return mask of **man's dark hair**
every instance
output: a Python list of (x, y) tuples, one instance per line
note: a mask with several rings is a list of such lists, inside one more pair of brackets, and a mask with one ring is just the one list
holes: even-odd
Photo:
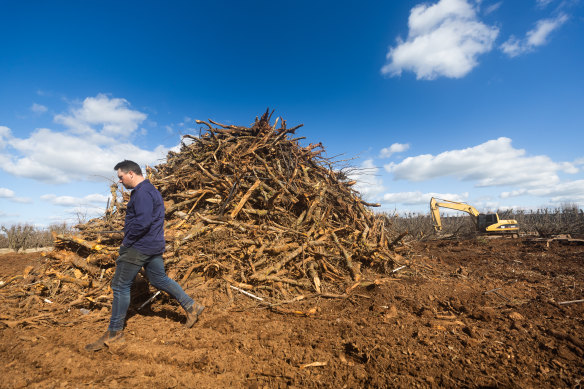
[(122, 172), (127, 173), (130, 171), (140, 176), (142, 176), (142, 172), (140, 167), (136, 162), (128, 160), (125, 160), (120, 162), (115, 165), (114, 169), (116, 172), (119, 168)]

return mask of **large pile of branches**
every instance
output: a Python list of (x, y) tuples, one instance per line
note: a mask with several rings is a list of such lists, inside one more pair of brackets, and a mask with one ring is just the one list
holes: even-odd
[[(184, 285), (193, 277), (221, 279), (236, 287), (261, 293), (283, 289), (321, 293), (335, 293), (360, 280), (362, 265), (390, 271), (395, 264), (392, 246), (400, 237), (391, 236), (387, 217), (377, 216), (367, 207), (375, 205), (366, 203), (351, 186), (355, 184), (324, 155), (324, 148), (320, 143), (302, 147), (299, 142), (302, 138), (292, 138), (298, 127), (287, 128), (285, 121), (271, 123), (271, 114), (267, 112), (250, 127), (224, 125), (211, 121), (197, 121), (202, 127), (199, 136), (185, 135), (179, 152), (169, 152), (165, 163), (147, 169), (147, 177), (160, 191), (165, 201), (166, 212), (165, 231), (167, 250), (164, 256), (168, 274)], [(119, 194), (112, 184), (112, 199), (104, 216), (79, 226), (80, 236), (57, 236), (55, 250), (48, 255), (70, 269), (59, 273), (61, 278), (88, 287), (110, 280), (122, 235), (114, 233), (122, 229), (128, 193)]]

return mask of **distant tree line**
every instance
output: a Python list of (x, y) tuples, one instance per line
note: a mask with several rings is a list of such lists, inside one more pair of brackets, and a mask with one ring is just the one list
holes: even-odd
[(507, 213), (499, 214), (503, 218), (512, 218), (517, 220), (521, 229), (527, 232), (534, 233), (543, 236), (558, 234), (565, 234), (580, 235), (584, 234), (584, 211), (574, 204), (567, 204), (558, 208), (552, 209), (540, 209), (533, 211), (515, 211), (511, 213), (511, 217), (507, 217)]
[(0, 226), (0, 248), (7, 248), (16, 251), (24, 250), (33, 248), (48, 247), (53, 246), (53, 233), (60, 234), (71, 232), (72, 228), (65, 223), (61, 224), (55, 224), (45, 228), (38, 228), (29, 224), (17, 224), (8, 227), (4, 225)]
[[(520, 233), (542, 236), (548, 236), (558, 234), (569, 234), (584, 237), (584, 211), (574, 204), (567, 204), (557, 208), (532, 210), (527, 211), (521, 210), (507, 210), (498, 212), (500, 219), (516, 219), (520, 228)], [(49, 247), (53, 246), (53, 234), (64, 234), (74, 232), (74, 228), (64, 223), (52, 225), (46, 228), (38, 228), (28, 224), (19, 224), (8, 227), (0, 225), (0, 248), (6, 248), (18, 251), (32, 248)], [(384, 214), (387, 218), (395, 231), (401, 233), (407, 231), (410, 239), (418, 240), (426, 238), (435, 234), (432, 221), (429, 214), (414, 213), (410, 212), (403, 214)], [(476, 234), (476, 228), (470, 216), (462, 212), (458, 215), (447, 214), (442, 217), (443, 232), (451, 234), (464, 235)]]
[[(501, 219), (516, 219), (520, 228), (520, 234), (527, 234), (545, 237), (560, 234), (569, 234), (577, 236), (584, 236), (584, 211), (575, 204), (565, 204), (557, 208), (551, 208), (532, 210), (513, 210), (497, 211)], [(385, 215), (391, 220), (392, 227), (398, 232), (408, 232), (411, 239), (419, 240), (435, 234), (430, 214), (425, 214), (408, 212), (404, 214)], [(468, 214), (461, 212), (455, 214), (449, 213), (441, 217), (444, 234), (469, 235), (476, 234), (476, 228), (472, 219)]]

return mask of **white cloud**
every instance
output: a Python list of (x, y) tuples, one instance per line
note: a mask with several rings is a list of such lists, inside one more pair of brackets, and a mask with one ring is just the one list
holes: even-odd
[(482, 187), (510, 185), (508, 186), (534, 187), (551, 185), (559, 183), (558, 172), (575, 173), (579, 170), (573, 164), (565, 162), (559, 163), (554, 162), (548, 157), (544, 155), (536, 156), (526, 156), (525, 150), (512, 148), (510, 138), (502, 137), (495, 140), (491, 140), (477, 146), (459, 150), (446, 151), (435, 156), (430, 154), (409, 157), (398, 163), (391, 163), (384, 166), (387, 171), (393, 174), (395, 179), (401, 179), (411, 181), (423, 181), (440, 177), (451, 176), (464, 181), (477, 181), (476, 185)]
[(575, 180), (573, 181), (565, 182), (550, 186), (543, 186), (538, 188), (528, 189), (521, 189), (502, 193), (501, 198), (509, 198), (526, 195), (549, 198), (551, 202), (559, 205), (562, 203), (571, 202), (575, 202), (579, 204), (584, 204), (584, 180)]
[(10, 199), (10, 201), (17, 203), (28, 204), (32, 203), (32, 201), (30, 198), (22, 197), (15, 197)]
[(37, 113), (42, 113), (47, 112), (48, 108), (45, 106), (40, 104), (34, 103), (33, 104), (30, 109), (34, 112)]
[(7, 127), (3, 126), (0, 126), (0, 150), (6, 147), (7, 143), (7, 141), (11, 138), (12, 138), (11, 130)]
[(14, 197), (15, 192), (11, 190), (6, 188), (0, 188), (0, 198), (10, 198)]
[(499, 9), (502, 4), (502, 0), (498, 2), (493, 4), (486, 7), (483, 14), (488, 15), (494, 12)]
[(468, 198), (468, 193), (457, 194), (447, 193), (423, 193), (419, 191), (414, 191), (408, 192), (387, 193), (383, 195), (383, 202), (389, 204), (418, 205), (429, 204), (431, 197), (440, 198), (444, 198), (452, 201), (463, 202)]
[(80, 223), (86, 223), (91, 219), (96, 217), (100, 217), (104, 215), (105, 205), (100, 207), (90, 206), (80, 206), (64, 208), (59, 214), (49, 216), (48, 219), (51, 224), (60, 223), (66, 223), (72, 225)]
[(504, 199), (509, 198), (516, 197), (528, 194), (528, 190), (526, 189), (518, 189), (513, 191), (503, 192), (501, 193), (500, 197)]
[[(113, 166), (121, 160), (129, 158), (143, 165), (154, 165), (165, 159), (168, 149), (161, 145), (152, 150), (144, 150), (131, 143), (129, 139), (147, 115), (129, 109), (127, 100), (111, 98), (101, 94), (94, 98), (86, 98), (80, 108), (71, 109), (69, 114), (56, 115), (54, 120), (67, 126), (68, 130), (60, 132), (45, 128), (36, 129), (28, 138), (15, 138), (8, 128), (0, 126), (0, 168), (13, 175), (50, 183), (65, 183), (77, 180), (96, 180), (113, 177)], [(11, 153), (3, 151), (7, 145), (12, 148)]]
[(546, 7), (554, 1), (552, 0), (536, 0), (537, 6), (541, 8), (545, 8)]
[(107, 136), (121, 136), (126, 138), (137, 129), (140, 124), (146, 119), (147, 115), (141, 112), (129, 109), (129, 104), (127, 100), (119, 98), (109, 98), (103, 94), (99, 94), (95, 97), (89, 97), (84, 100), (82, 106), (76, 109), (71, 109), (69, 115), (60, 114), (55, 116), (55, 122), (63, 124), (75, 132), (82, 133), (93, 132), (92, 126), (101, 126), (100, 134)]
[(407, 41), (398, 40), (397, 46), (390, 49), (386, 56), (387, 62), (380, 71), (384, 74), (398, 77), (404, 70), (416, 73), (417, 79), (426, 79), (431, 80), (441, 76), (452, 78), (462, 78), (478, 65), (477, 56), (490, 51), (499, 31), (496, 27), (488, 26), (479, 21), (475, 9), (465, 0), (441, 0), (437, 3), (432, 5), (422, 4), (412, 8), (408, 22), (409, 28)]
[(570, 18), (565, 14), (561, 14), (555, 18), (547, 19), (538, 21), (533, 29), (527, 32), (525, 38), (519, 39), (512, 35), (508, 40), (501, 45), (501, 50), (510, 57), (515, 57), (525, 53), (533, 51), (537, 47), (546, 44), (551, 33), (557, 29), (566, 22)]
[(568, 15), (563, 14), (553, 19), (547, 19), (538, 21), (535, 28), (529, 31), (526, 36), (527, 40), (527, 45), (533, 47), (542, 45), (546, 43), (549, 36), (552, 32), (563, 24), (568, 20)]
[(372, 159), (367, 159), (360, 164), (359, 168), (352, 170), (348, 175), (350, 179), (358, 181), (354, 186), (355, 190), (359, 192), (363, 197), (363, 198), (372, 200), (375, 196), (383, 191), (383, 180), (378, 176), (379, 168), (375, 166)]
[(179, 123), (179, 127), (180, 126), (182, 127), (187, 126), (193, 122), (195, 121), (190, 117), (186, 116), (183, 118), (183, 122)]
[(20, 197), (16, 197), (14, 191), (10, 189), (4, 188), (0, 188), (0, 199), (3, 198), (8, 200), (12, 202), (21, 203), (29, 203), (32, 201), (28, 198)]
[(41, 195), (41, 199), (49, 202), (54, 205), (70, 207), (86, 206), (90, 205), (95, 204), (103, 205), (104, 209), (109, 197), (101, 194), (93, 194), (82, 197), (64, 196), (57, 196), (52, 194)]
[(110, 178), (113, 174), (113, 165), (129, 156), (140, 164), (155, 164), (165, 157), (167, 150), (164, 146), (159, 146), (151, 151), (141, 149), (130, 143), (117, 143), (102, 141), (101, 144), (91, 137), (83, 137), (68, 133), (55, 132), (48, 129), (38, 129), (28, 139), (12, 139), (10, 143), (12, 147), (20, 152), (24, 156), (19, 158), (10, 158), (2, 167), (6, 172), (19, 176), (52, 183), (65, 183), (75, 180), (97, 180), (101, 178)]
[(391, 147), (382, 148), (380, 152), (380, 158), (388, 158), (395, 153), (398, 153), (403, 152), (409, 149), (409, 144), (405, 144), (395, 143), (390, 146)]
[(515, 57), (527, 51), (521, 41), (514, 36), (511, 36), (508, 40), (501, 45), (501, 50), (510, 57)]

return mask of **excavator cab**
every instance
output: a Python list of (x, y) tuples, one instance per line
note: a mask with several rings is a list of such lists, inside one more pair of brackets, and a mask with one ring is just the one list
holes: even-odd
[(480, 232), (486, 232), (487, 228), (488, 227), (499, 222), (498, 214), (479, 214), (478, 217), (477, 226)]

